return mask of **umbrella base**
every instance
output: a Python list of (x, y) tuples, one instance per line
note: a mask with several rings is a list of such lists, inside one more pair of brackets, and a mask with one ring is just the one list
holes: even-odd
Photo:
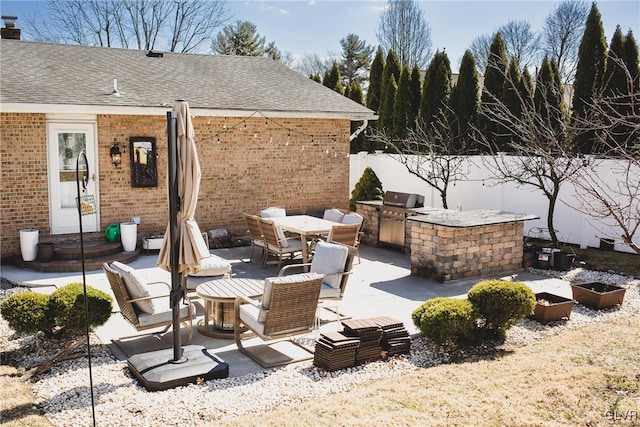
[(229, 365), (211, 351), (202, 346), (194, 345), (182, 346), (182, 357), (180, 361), (173, 362), (173, 348), (137, 354), (128, 358), (128, 366), (133, 375), (137, 378), (142, 386), (149, 391), (160, 391), (204, 380), (227, 378), (229, 373)]

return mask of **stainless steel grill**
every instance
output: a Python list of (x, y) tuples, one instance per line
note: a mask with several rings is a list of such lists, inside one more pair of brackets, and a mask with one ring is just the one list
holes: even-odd
[(383, 205), (380, 210), (379, 225), (379, 232), (378, 241), (380, 245), (388, 246), (399, 249), (404, 250), (405, 240), (406, 217), (412, 213), (412, 209), (423, 205), (424, 197), (417, 194), (394, 192), (387, 191), (383, 198)]

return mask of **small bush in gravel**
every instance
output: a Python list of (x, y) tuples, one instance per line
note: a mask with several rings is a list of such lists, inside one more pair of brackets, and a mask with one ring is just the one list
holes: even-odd
[(478, 283), (471, 288), (468, 293), (468, 299), (475, 308), (481, 318), (480, 333), (494, 334), (496, 338), (504, 337), (506, 331), (520, 320), (533, 313), (536, 302), (535, 295), (531, 289), (522, 282), (513, 282), (498, 280), (486, 280)]
[(51, 335), (55, 322), (50, 312), (49, 303), (49, 296), (33, 292), (18, 292), (7, 297), (0, 305), (0, 313), (7, 322), (11, 328), (17, 332), (26, 333), (34, 333), (42, 330), (46, 335)]
[(438, 297), (427, 301), (417, 308), (412, 313), (412, 318), (414, 325), (420, 329), (424, 336), (439, 344), (460, 344), (467, 341), (472, 337), (476, 324), (476, 319), (477, 315), (471, 303), (466, 299)]
[[(49, 305), (58, 326), (64, 331), (68, 331), (74, 333), (83, 333), (85, 329), (84, 294), (82, 283), (71, 283), (54, 291), (50, 296)], [(91, 329), (97, 326), (104, 324), (110, 317), (112, 310), (112, 300), (111, 296), (93, 287), (87, 286), (88, 307), (89, 315), (89, 326)]]

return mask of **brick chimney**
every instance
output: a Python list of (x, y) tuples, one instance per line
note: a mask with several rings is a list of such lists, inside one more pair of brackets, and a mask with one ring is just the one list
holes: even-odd
[(21, 36), (21, 30), (15, 27), (15, 22), (18, 18), (15, 16), (2, 16), (1, 18), (4, 22), (5, 26), (0, 29), (0, 38), (5, 39), (20, 40)]

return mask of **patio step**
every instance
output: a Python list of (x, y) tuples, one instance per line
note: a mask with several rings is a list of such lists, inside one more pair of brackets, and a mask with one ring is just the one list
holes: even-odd
[[(28, 262), (23, 261), (21, 256), (15, 257), (15, 263), (18, 267), (43, 272), (77, 272), (82, 271), (82, 254), (80, 242), (75, 242), (71, 243), (56, 244), (54, 250), (54, 256), (52, 260), (47, 262), (36, 260)], [(129, 252), (123, 252), (120, 242), (96, 241), (84, 243), (85, 271), (100, 270), (104, 262), (109, 262), (118, 261), (124, 263), (130, 262), (137, 258), (140, 252), (139, 248)]]

